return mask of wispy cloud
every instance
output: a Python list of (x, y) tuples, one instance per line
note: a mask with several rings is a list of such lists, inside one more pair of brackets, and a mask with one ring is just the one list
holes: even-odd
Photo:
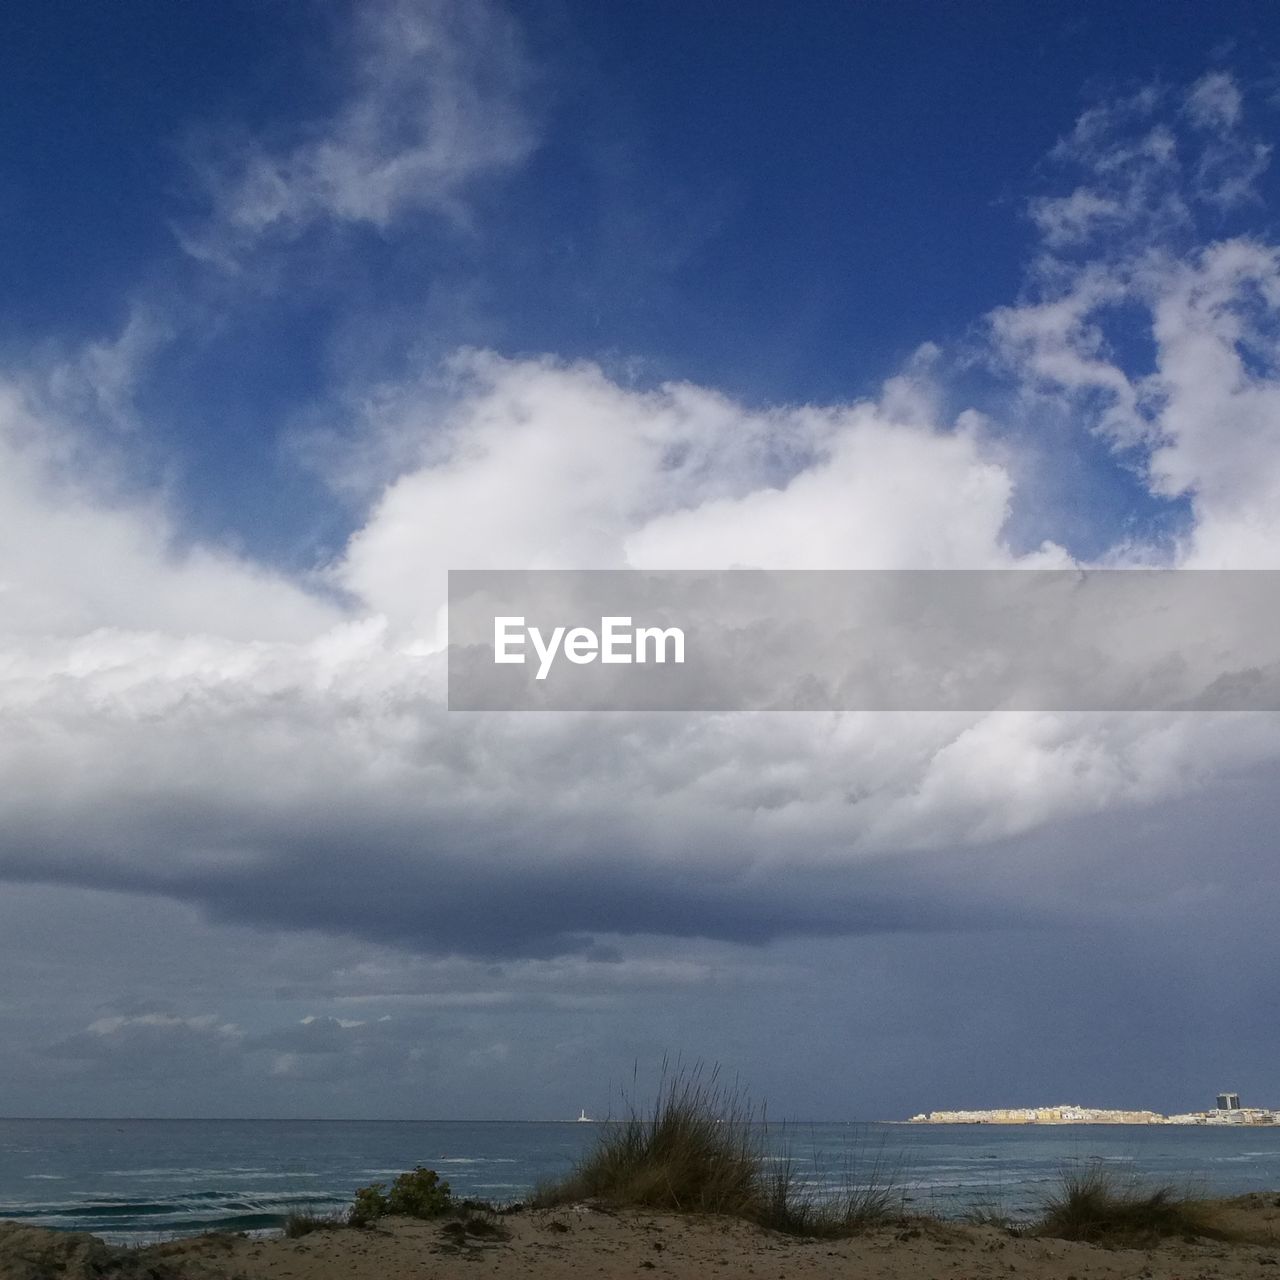
[(1180, 94), (1152, 85), (1124, 98), (1099, 103), (1082, 114), (1071, 132), (1056, 145), (1050, 160), (1060, 171), (1079, 175), (1080, 181), (1070, 193), (1040, 196), (1030, 203), (1030, 214), (1050, 252), (1088, 249), (1092, 254), (1168, 243), (1172, 237), (1192, 235), (1206, 207), (1217, 214), (1258, 199), (1255, 184), (1269, 164), (1271, 148), (1249, 132), (1242, 91), (1228, 71), (1210, 72)]
[(294, 124), (287, 139), (223, 138), (208, 144), (196, 168), (212, 208), (207, 220), (181, 229), (181, 242), (194, 255), (226, 266), (263, 239), (291, 239), (315, 224), (362, 224), (381, 232), (400, 219), (427, 211), (464, 224), (468, 221), (468, 196), (478, 181), (506, 173), (528, 158), (538, 142), (530, 96), (533, 73), (514, 18), (487, 0), (378, 0), (352, 8), (352, 29), (338, 43), (333, 55), (347, 88), (331, 115)]

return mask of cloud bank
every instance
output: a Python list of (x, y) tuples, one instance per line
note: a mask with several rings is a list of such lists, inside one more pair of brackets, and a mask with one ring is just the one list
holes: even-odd
[[(444, 574), (448, 568), (1046, 568), (1076, 563), (1062, 544), (1015, 551), (1006, 532), (1020, 501), (1016, 436), (992, 409), (952, 406), (948, 353), (929, 344), (873, 398), (828, 405), (750, 406), (686, 381), (639, 386), (596, 364), (468, 349), (389, 386), (349, 389), (350, 431), (388, 469), (346, 545), (317, 578), (296, 582), (223, 548), (187, 545), (164, 506), (85, 479), (84, 442), (13, 374), (0, 389), (0, 834), (0, 877), (13, 883), (148, 895), (227, 925), (321, 934), (462, 964), (577, 965), (616, 974), (654, 937), (746, 944), (805, 937), (978, 931), (1079, 920), (1089, 906), (1069, 890), (1047, 899), (1033, 882), (1083, 862), (1073, 834), (1091, 822), (1089, 855), (1122, 879), (1126, 843), (1141, 823), (1166, 854), (1161, 877), (1125, 886), (1137, 914), (1193, 891), (1196, 861), (1177, 804), (1231, 793), (1280, 758), (1280, 728), (1272, 717), (1047, 715), (465, 716), (443, 709)], [(984, 319), (981, 357), (1019, 412), (1051, 404), (1132, 467), (1153, 499), (1190, 503), (1190, 530), (1172, 546), (1119, 541), (1101, 563), (1280, 569), (1280, 248), (1251, 234), (1204, 236), (1202, 218), (1249, 207), (1268, 149), (1248, 137), (1248, 101), (1231, 77), (1216, 71), (1179, 95), (1153, 91), (1085, 113), (1054, 158), (1078, 170), (1079, 185), (1028, 207), (1042, 241), (1023, 296)], [(212, 176), (215, 209), (202, 243), (230, 253), (325, 222), (385, 227), (408, 211), (450, 212), (473, 179), (520, 162), (534, 145), (506, 73), (521, 60), (511, 28), (489, 10), (382, 4), (363, 17), (351, 94), (305, 138), (261, 144)], [(317, 1073), (345, 1046), (376, 1057), (397, 1034), (379, 1021), (317, 1019), (259, 1038), (211, 1012), (104, 1014), (56, 1047), (63, 1060), (146, 1061), (155, 1039), (181, 1040), (183, 1055), (257, 1055), (273, 1074)], [(409, 996), (366, 975), (344, 998)]]

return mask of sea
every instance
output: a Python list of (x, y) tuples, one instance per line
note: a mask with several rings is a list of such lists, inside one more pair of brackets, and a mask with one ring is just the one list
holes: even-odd
[[(141, 1243), (217, 1229), (262, 1233), (279, 1229), (289, 1212), (336, 1212), (348, 1203), (357, 1187), (390, 1180), (418, 1164), (436, 1169), (457, 1195), (513, 1204), (526, 1197), (537, 1182), (564, 1175), (600, 1135), (601, 1125), (592, 1123), (423, 1121), (0, 1119), (0, 1217), (60, 1229), (88, 1230), (117, 1243)], [(1099, 1162), (1123, 1177), (1213, 1196), (1280, 1189), (1280, 1127), (1102, 1126), (933, 1126), (840, 1122), (771, 1123), (765, 1137), (772, 1161), (789, 1161), (793, 1176), (819, 1196), (841, 1185), (894, 1185), (914, 1208), (954, 1217), (979, 1209), (1017, 1218), (1033, 1215), (1067, 1170)]]

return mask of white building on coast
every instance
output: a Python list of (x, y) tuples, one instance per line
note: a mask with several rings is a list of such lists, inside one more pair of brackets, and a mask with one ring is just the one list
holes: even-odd
[(1094, 1108), (1070, 1104), (1033, 1108), (1005, 1108), (974, 1110), (940, 1110), (911, 1116), (909, 1123), (928, 1124), (1058, 1125), (1067, 1124), (1182, 1125), (1268, 1125), (1280, 1123), (1280, 1110), (1242, 1107), (1237, 1093), (1218, 1094), (1216, 1106), (1210, 1110), (1166, 1116), (1154, 1111)]

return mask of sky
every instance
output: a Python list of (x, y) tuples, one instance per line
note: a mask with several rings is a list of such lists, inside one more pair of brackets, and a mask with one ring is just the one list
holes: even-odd
[(554, 1119), (605, 1110), (667, 1055), (720, 1063), (780, 1117), (887, 1120), (937, 1108), (1056, 1104), (1188, 1110), (1231, 1088), (1248, 1104), (1280, 1106), (1276, 844), (1280, 723), (1274, 713), (451, 714), (445, 707), (444, 575), (461, 568), (1280, 568), (1279, 21), (1268, 3), (713, 4), (387, 0), (193, 4), (18, 0), (0, 16), (0, 1114)]

